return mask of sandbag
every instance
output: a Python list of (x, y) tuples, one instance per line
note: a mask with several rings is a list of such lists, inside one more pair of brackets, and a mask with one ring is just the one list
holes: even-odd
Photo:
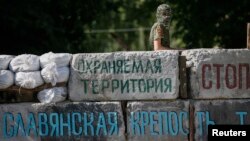
[(69, 78), (69, 72), (70, 74), (69, 67), (59, 67), (58, 69), (57, 67), (58, 76), (57, 83), (63, 82), (67, 82)]
[(40, 64), (42, 68), (44, 68), (49, 64), (53, 62), (57, 64), (55, 65), (58, 67), (63, 67), (68, 66), (71, 59), (72, 58), (72, 54), (66, 53), (58, 53), (48, 52), (50, 53), (46, 53), (40, 56)]
[(4, 89), (9, 87), (13, 85), (14, 83), (14, 73), (8, 70), (0, 70), (0, 89)]
[(35, 88), (44, 84), (44, 82), (41, 76), (41, 75), (40, 71), (37, 71), (33, 72), (17, 72), (15, 76), (15, 84), (18, 86), (23, 87), (21, 88), (31, 89)]
[(17, 56), (15, 58), (11, 60), (10, 65), (10, 70), (12, 70), (14, 72), (21, 72), (38, 71), (40, 69), (39, 58), (39, 56), (30, 54), (25, 54)]
[(57, 82), (58, 77), (58, 73), (56, 68), (56, 64), (55, 63), (51, 63), (46, 66), (46, 67), (41, 70), (41, 75), (43, 79), (45, 82), (46, 83), (51, 83), (53, 87), (54, 86), (55, 86)]
[(15, 56), (9, 55), (0, 55), (0, 70), (7, 70), (10, 62), (14, 57)]
[(61, 102), (65, 100), (67, 96), (67, 88), (65, 87), (53, 87), (55, 88), (45, 89), (39, 92), (37, 96), (38, 100), (42, 103), (54, 103)]
[(50, 63), (52, 64), (48, 64), (46, 67), (42, 69), (41, 73), (43, 80), (44, 78), (45, 83), (51, 83), (53, 87), (54, 85), (55, 87), (56, 83), (64, 82), (67, 82), (69, 77), (69, 68), (67, 67), (60, 67), (58, 68), (55, 63)]

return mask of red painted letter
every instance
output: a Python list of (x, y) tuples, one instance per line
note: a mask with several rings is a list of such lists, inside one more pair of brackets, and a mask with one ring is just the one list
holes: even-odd
[[(227, 88), (232, 89), (236, 87), (237, 86), (236, 73), (236, 66), (231, 64), (228, 64), (226, 67), (226, 75), (225, 73), (226, 84)], [(232, 71), (232, 75), (230, 77), (229, 74), (229, 69), (230, 67)], [(233, 80), (231, 85), (230, 83), (230, 78)]]
[(242, 75), (242, 70), (244, 66), (246, 69), (245, 73), (246, 75), (245, 74), (246, 82), (246, 89), (250, 88), (250, 82), (249, 78), (250, 80), (249, 71), (249, 64), (245, 63), (241, 64), (239, 64), (239, 89), (242, 89), (242, 80), (243, 82)]
[(210, 89), (212, 87), (212, 83), (210, 79), (210, 81), (207, 82), (209, 82), (207, 86), (206, 85), (205, 75), (206, 73), (205, 74), (206, 68), (210, 71), (211, 71), (211, 65), (209, 64), (203, 64), (202, 69), (202, 85), (204, 89)]
[(223, 64), (213, 64), (214, 67), (216, 67), (216, 75), (217, 73), (216, 78), (216, 84), (217, 82), (216, 87), (218, 89), (220, 89), (220, 68), (224, 66)]

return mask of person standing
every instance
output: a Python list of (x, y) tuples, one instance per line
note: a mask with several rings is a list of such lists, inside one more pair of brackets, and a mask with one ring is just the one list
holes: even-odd
[(171, 49), (170, 46), (170, 37), (169, 32), (170, 22), (172, 14), (172, 12), (170, 6), (166, 4), (162, 4), (158, 6), (156, 14), (157, 21), (152, 27), (150, 33), (150, 39), (149, 37), (150, 45), (153, 47), (154, 51), (161, 50), (167, 50)]

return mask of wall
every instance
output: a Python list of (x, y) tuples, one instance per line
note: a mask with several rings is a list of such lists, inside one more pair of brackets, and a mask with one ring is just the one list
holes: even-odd
[[(48, 53), (37, 57), (39, 66), (34, 69), (27, 70), (27, 64), (34, 64), (25, 59), (25, 69), (18, 68), (14, 69), (10, 66), (18, 56), (10, 57), (6, 70), (10, 70), (13, 76), (0, 72), (0, 81), (7, 80), (2, 78), (12, 78), (13, 84), (1, 89), (2, 95), (13, 94), (17, 97), (22, 98), (18, 103), (9, 103), (4, 96), (0, 108), (1, 117), (0, 122), (0, 136), (1, 140), (114, 140), (127, 140), (131, 141), (144, 140), (178, 140), (182, 141), (186, 140), (207, 141), (208, 124), (250, 124), (250, 119), (248, 115), (250, 103), (250, 78), (249, 69), (250, 51), (246, 49), (194, 49), (192, 50), (178, 51), (172, 50), (155, 52), (151, 51), (143, 52), (120, 52), (106, 53), (56, 54)], [(25, 76), (27, 72), (38, 72), (41, 76), (41, 83), (31, 81), (29, 76)], [(70, 73), (59, 74), (61, 66), (70, 68)], [(24, 82), (18, 84), (17, 74), (21, 72)], [(54, 61), (55, 65), (47, 65)], [(63, 89), (54, 89), (62, 86)], [(24, 99), (28, 96), (32, 96), (28, 99)], [(35, 80), (39, 80), (36, 75)]]

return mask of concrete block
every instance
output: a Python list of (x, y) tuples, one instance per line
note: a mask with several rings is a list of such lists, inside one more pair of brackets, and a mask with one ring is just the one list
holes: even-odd
[(250, 100), (246, 100), (240, 99), (242, 100), (207, 100), (195, 101), (194, 104), (194, 126), (195, 132), (194, 137), (196, 141), (207, 141), (207, 136), (208, 132), (207, 130), (207, 126), (211, 124), (229, 124), (229, 125), (233, 124), (235, 125), (250, 124), (250, 108), (249, 110), (250, 104)]
[(71, 64), (71, 73), (69, 83), (69, 97), (72, 101), (95, 100), (119, 100), (152, 99), (175, 99), (178, 97), (179, 83), (179, 74), (178, 61), (179, 51), (160, 51), (158, 52), (148, 51), (146, 52), (124, 52), (104, 53), (82, 54), (74, 54)]
[(100, 140), (106, 141), (113, 140), (125, 140), (125, 129), (121, 105), (119, 102), (84, 102), (80, 103), (76, 102), (62, 102), (64, 103), (52, 104), (37, 104), (31, 103), (9, 104), (0, 104), (0, 115), (2, 115), (0, 121), (0, 140), (21, 141), (31, 140), (38, 141), (47, 141), (51, 140), (56, 141), (62, 141), (77, 140), (81, 141)]
[(154, 140), (161, 141), (184, 141), (188, 140), (189, 132), (189, 101), (175, 100), (177, 101), (167, 101), (135, 102), (129, 102), (127, 105), (127, 123), (128, 141), (137, 141), (141, 140), (146, 141), (150, 141)]
[(250, 57), (250, 50), (244, 49), (195, 49), (191, 50), (187, 50), (182, 52), (182, 56), (186, 56), (187, 61), (185, 66), (189, 67), (190, 72), (189, 76), (190, 80), (189, 81), (191, 97), (195, 99), (206, 99), (229, 98), (250, 98), (250, 61), (249, 63)]

